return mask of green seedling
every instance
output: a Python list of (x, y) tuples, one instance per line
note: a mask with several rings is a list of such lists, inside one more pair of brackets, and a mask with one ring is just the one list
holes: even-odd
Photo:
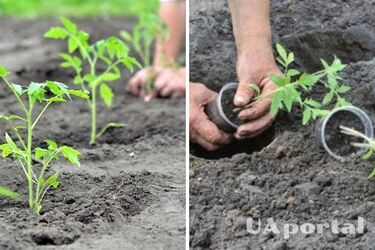
[[(367, 137), (367, 136), (360, 132), (354, 129), (343, 126), (341, 126), (340, 125), (341, 133), (355, 137), (363, 139), (365, 141), (362, 143), (351, 143), (352, 146), (360, 148), (364, 148), (368, 149), (366, 153), (364, 154), (363, 159), (366, 160), (370, 160), (373, 156), (375, 153), (375, 139)], [(374, 177), (375, 175), (375, 166), (373, 170), (368, 177), (369, 179)]]
[[(271, 115), (275, 116), (281, 108), (291, 113), (292, 108), (295, 103), (300, 105), (303, 110), (303, 118), (302, 122), (304, 126), (310, 121), (325, 116), (329, 113), (328, 107), (332, 106), (337, 107), (352, 105), (347, 101), (341, 95), (349, 91), (350, 87), (341, 83), (341, 78), (338, 73), (344, 69), (346, 65), (342, 64), (340, 59), (335, 57), (332, 64), (328, 64), (325, 60), (321, 59), (323, 70), (313, 73), (302, 73), (295, 69), (290, 67), (294, 60), (294, 53), (287, 53), (285, 49), (279, 44), (276, 45), (278, 55), (277, 60), (284, 69), (284, 76), (271, 76), (272, 82), (276, 85), (276, 89), (265, 95), (259, 95), (254, 98), (254, 101), (244, 107), (235, 109), (234, 112), (238, 112), (243, 109), (250, 107), (259, 102), (267, 98), (273, 99), (270, 110)], [(323, 86), (325, 90), (325, 95), (322, 101), (315, 100), (309, 97), (304, 99), (302, 95), (309, 92), (319, 85)], [(249, 87), (254, 89), (254, 85)]]
[[(81, 89), (90, 92), (90, 99), (86, 100), (91, 111), (91, 131), (90, 144), (95, 144), (98, 138), (111, 128), (116, 128), (123, 127), (125, 124), (117, 123), (110, 123), (105, 126), (97, 133), (97, 106), (98, 90), (102, 100), (107, 107), (111, 107), (112, 105), (114, 94), (112, 89), (108, 83), (117, 80), (121, 78), (121, 72), (119, 66), (122, 65), (131, 72), (135, 66), (140, 67), (135, 58), (129, 56), (129, 48), (122, 40), (116, 37), (112, 36), (107, 39), (98, 41), (93, 44), (89, 43), (89, 34), (77, 28), (77, 25), (67, 18), (61, 17), (62, 27), (53, 27), (44, 35), (46, 38), (67, 40), (68, 48), (68, 53), (61, 53), (60, 56), (64, 61), (60, 66), (64, 68), (70, 68), (74, 70), (76, 75), (72, 83), (79, 85)], [(98, 66), (101, 64), (105, 65), (105, 70), (100, 70)]]
[[(59, 172), (47, 176), (49, 167), (53, 160), (57, 160), (60, 155), (65, 158), (73, 165), (79, 165), (79, 152), (73, 148), (68, 146), (58, 146), (56, 142), (49, 140), (45, 141), (48, 146), (44, 148), (33, 146), (33, 133), (38, 123), (51, 105), (55, 103), (60, 103), (69, 100), (74, 96), (85, 99), (89, 98), (88, 93), (81, 90), (73, 90), (68, 88), (65, 84), (51, 81), (43, 83), (37, 83), (33, 82), (27, 87), (12, 83), (6, 77), (10, 74), (5, 68), (0, 66), (0, 76), (7, 86), (18, 102), (22, 111), (23, 115), (0, 115), (0, 120), (4, 121), (12, 131), (11, 135), (7, 133), (5, 135), (5, 143), (0, 145), (0, 151), (3, 157), (11, 157), (19, 162), (26, 176), (28, 184), (29, 208), (38, 215), (42, 207), (42, 201), (47, 191), (51, 188), (57, 188), (59, 185)], [(20, 195), (4, 187), (0, 187), (0, 196), (9, 198), (18, 199)], [(42, 105), (41, 112), (36, 112), (36, 106)]]
[[(151, 70), (152, 62), (152, 54), (153, 50), (152, 45), (156, 38), (162, 41), (165, 40), (167, 33), (167, 28), (165, 24), (158, 17), (158, 16), (152, 13), (148, 13), (140, 16), (139, 21), (134, 28), (132, 34), (128, 33), (130, 32), (122, 31), (120, 33), (121, 37), (127, 42), (131, 43), (135, 51), (141, 60), (142, 66), (147, 70)], [(148, 95), (153, 91), (153, 84), (154, 80), (152, 76), (154, 72), (150, 72), (146, 81), (145, 90)], [(159, 50), (158, 56), (162, 56)]]

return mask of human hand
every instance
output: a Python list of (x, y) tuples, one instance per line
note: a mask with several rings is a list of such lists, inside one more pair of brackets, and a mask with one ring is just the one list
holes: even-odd
[(212, 122), (208, 118), (204, 111), (204, 107), (210, 102), (215, 99), (218, 94), (210, 90), (202, 84), (198, 83), (190, 83), (190, 98), (189, 109), (190, 113), (189, 120), (189, 125), (190, 137), (192, 141), (199, 144), (207, 150), (212, 151), (217, 149), (227, 144), (232, 140), (232, 136), (223, 132)]
[[(186, 88), (185, 83), (186, 76), (186, 72), (185, 68), (177, 69), (167, 68), (162, 69), (145, 69), (141, 70), (134, 75), (129, 82), (127, 88), (128, 92), (136, 96), (143, 97), (145, 101), (149, 101), (153, 98), (158, 96), (175, 98), (182, 97), (185, 95)], [(154, 78), (154, 87), (152, 93), (147, 94), (145, 90), (145, 86), (149, 77)]]
[[(260, 95), (264, 96), (269, 95), (272, 91), (276, 89), (276, 85), (271, 81), (270, 76), (275, 75), (282, 75), (275, 62), (270, 39), (257, 37), (246, 46), (242, 46), (238, 53), (237, 68), (237, 73), (239, 81), (239, 86), (234, 99), (234, 104), (238, 107), (243, 107), (247, 104), (250, 103), (254, 96), (254, 89), (251, 88), (249, 84), (252, 83), (258, 85), (261, 91)], [(253, 105), (240, 111), (238, 115), (239, 119), (243, 120), (247, 122), (239, 127), (234, 136), (239, 140), (253, 137), (260, 134), (270, 126), (274, 120), (269, 111), (272, 100), (272, 95), (257, 102)]]

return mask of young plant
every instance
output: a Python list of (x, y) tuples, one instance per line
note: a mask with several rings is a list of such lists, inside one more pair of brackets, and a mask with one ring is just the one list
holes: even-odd
[[(152, 46), (155, 39), (159, 39), (161, 42), (165, 39), (167, 32), (167, 28), (165, 24), (158, 17), (158, 16), (152, 13), (148, 13), (140, 16), (139, 21), (133, 30), (132, 34), (128, 33), (130, 32), (122, 31), (120, 33), (121, 37), (126, 41), (131, 43), (135, 51), (141, 60), (142, 65), (146, 70), (150, 70), (152, 65), (152, 54), (153, 50)], [(148, 78), (146, 80), (145, 91), (149, 94), (153, 91), (153, 80), (152, 74), (148, 74)], [(157, 56), (162, 57), (163, 55), (160, 50)], [(159, 58), (159, 60), (163, 61), (163, 58)], [(161, 62), (164, 64), (165, 62)]]
[[(266, 98), (272, 98), (272, 102), (270, 110), (271, 114), (275, 116), (279, 110), (284, 109), (290, 112), (294, 103), (299, 104), (303, 110), (303, 125), (307, 124), (310, 121), (326, 115), (330, 112), (327, 108), (334, 102), (334, 107), (338, 107), (352, 105), (340, 95), (349, 91), (350, 87), (340, 82), (342, 80), (338, 73), (344, 69), (346, 65), (342, 64), (340, 60), (336, 56), (331, 64), (328, 64), (325, 60), (321, 59), (321, 61), (324, 69), (314, 73), (302, 73), (295, 69), (290, 67), (294, 60), (294, 53), (287, 53), (285, 49), (278, 43), (276, 47), (278, 54), (277, 61), (283, 66), (284, 70), (283, 76), (271, 76), (271, 80), (278, 87), (273, 91), (266, 95), (260, 95), (255, 97), (255, 101), (240, 109), (236, 109), (233, 111), (237, 112), (245, 108), (250, 107), (262, 100)], [(318, 85), (322, 85), (325, 90), (325, 95), (322, 101), (315, 100), (309, 97), (305, 98), (302, 95), (309, 92)], [(259, 93), (259, 87), (251, 83), (250, 87)]]
[[(29, 208), (38, 215), (42, 207), (42, 201), (49, 188), (58, 188), (59, 184), (58, 178), (60, 173), (56, 172), (52, 175), (46, 176), (51, 162), (61, 156), (67, 159), (71, 164), (79, 166), (79, 152), (73, 148), (68, 146), (58, 146), (56, 142), (49, 140), (45, 141), (48, 147), (44, 148), (33, 146), (33, 133), (38, 123), (50, 106), (57, 102), (64, 102), (72, 96), (76, 96), (85, 99), (89, 98), (88, 94), (84, 91), (78, 90), (71, 90), (64, 84), (56, 82), (50, 81), (43, 83), (37, 83), (33, 82), (27, 87), (21, 86), (8, 81), (6, 77), (10, 74), (5, 68), (0, 66), (0, 77), (6, 84), (18, 102), (22, 111), (23, 115), (0, 115), (0, 119), (8, 125), (12, 132), (12, 136), (6, 132), (5, 137), (5, 143), (0, 145), (0, 151), (4, 158), (10, 156), (19, 162), (26, 176), (28, 184)], [(18, 194), (4, 187), (0, 187), (0, 195), (9, 198), (19, 198)], [(36, 112), (35, 108), (39, 104), (44, 105), (40, 112)], [(36, 165), (41, 167), (36, 170)], [(38, 161), (38, 165), (33, 163)]]
[[(340, 126), (341, 132), (341, 133), (355, 137), (363, 139), (365, 141), (362, 143), (351, 143), (352, 146), (360, 148), (368, 148), (367, 152), (363, 157), (364, 160), (370, 160), (375, 153), (375, 139), (367, 137), (367, 136), (362, 133), (351, 128), (346, 127), (344, 126)], [(368, 177), (369, 179), (374, 177), (375, 175), (375, 166), (373, 170)]]
[[(123, 127), (125, 124), (117, 123), (110, 123), (105, 126), (97, 133), (97, 106), (98, 90), (102, 100), (107, 107), (111, 107), (112, 105), (114, 94), (112, 89), (108, 83), (117, 80), (121, 78), (121, 72), (119, 66), (122, 65), (130, 71), (133, 71), (134, 67), (139, 65), (135, 58), (129, 56), (129, 48), (122, 40), (116, 37), (112, 36), (106, 39), (90, 44), (89, 39), (89, 34), (77, 28), (76, 24), (67, 18), (61, 17), (62, 27), (53, 27), (44, 35), (46, 38), (67, 40), (68, 48), (68, 53), (61, 53), (60, 56), (64, 61), (60, 66), (64, 68), (72, 68), (76, 75), (72, 83), (79, 85), (81, 89), (90, 91), (90, 99), (86, 100), (91, 112), (91, 131), (90, 144), (95, 144), (98, 138), (104, 134), (109, 129)], [(98, 64), (105, 64), (105, 70), (99, 70)]]

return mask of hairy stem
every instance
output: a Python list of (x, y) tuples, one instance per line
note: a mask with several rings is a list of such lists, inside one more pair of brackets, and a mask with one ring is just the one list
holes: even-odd
[(96, 142), (96, 86), (93, 86), (92, 88), (91, 99), (92, 97), (91, 106), (91, 137), (90, 144), (95, 144)]
[(40, 119), (46, 111), (50, 105), (51, 103), (52, 102), (48, 102), (46, 105), (35, 120), (32, 126), (32, 129), (34, 129)]
[(26, 115), (28, 112), (28, 111), (24, 103), (18, 94), (14, 89), (11, 84), (6, 78), (2, 77), (2, 78), (9, 88), (14, 95), (21, 106), (21, 107), (25, 113)]
[(29, 195), (29, 203), (30, 209), (31, 209), (35, 212), (34, 200), (33, 187), (33, 181), (32, 177), (33, 173), (32, 160), (32, 111), (31, 113), (32, 107), (30, 107), (30, 109), (27, 115), (27, 163), (27, 172)]

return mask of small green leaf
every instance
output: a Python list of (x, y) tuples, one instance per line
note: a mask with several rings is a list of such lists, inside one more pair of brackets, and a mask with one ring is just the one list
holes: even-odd
[(34, 94), (34, 93), (42, 88), (43, 88), (43, 84), (39, 83), (32, 82), (29, 86), (28, 89), (28, 95), (30, 95), (30, 96)]
[(285, 77), (279, 76), (271, 76), (271, 81), (277, 85), (277, 86), (282, 87), (286, 85), (287, 84), (289, 83), (287, 82)]
[(49, 151), (45, 149), (38, 147), (36, 148), (35, 149), (35, 159), (38, 160), (44, 157)]
[(281, 106), (281, 103), (283, 94), (279, 92), (277, 92), (272, 101), (271, 108), (270, 107), (270, 112), (272, 116), (276, 116), (276, 115), (278, 111)]
[(310, 121), (312, 116), (312, 112), (311, 109), (305, 109), (303, 113), (303, 122), (302, 120), (303, 125), (305, 125)]
[(351, 88), (349, 86), (345, 85), (341, 85), (337, 90), (338, 93), (342, 94), (348, 92)]
[(322, 104), (323, 102), (323, 105), (325, 105), (331, 102), (333, 98), (334, 94), (334, 92), (330, 91), (332, 92), (327, 93), (324, 97), (323, 100)]
[(74, 165), (80, 165), (79, 158), (80, 152), (73, 148), (68, 146), (63, 146), (59, 148), (64, 157), (65, 158), (71, 163)]
[(0, 151), (2, 151), (2, 157), (5, 158), (9, 156), (12, 152), (12, 150), (11, 146), (6, 143), (7, 144), (1, 144), (0, 147)]
[(14, 199), (16, 200), (19, 199), (20, 195), (16, 192), (13, 191), (9, 189), (4, 187), (0, 187), (0, 196), (7, 198)]
[(276, 46), (277, 51), (280, 56), (286, 64), (288, 64), (287, 62), (288, 60), (286, 51), (281, 44), (277, 43)]
[(48, 177), (45, 181), (45, 185), (51, 186), (55, 188), (58, 188), (60, 184), (59, 180), (58, 182), (59, 173), (57, 172), (54, 173), (54, 174)]
[(113, 93), (112, 89), (106, 84), (104, 83), (100, 85), (100, 94), (102, 99), (108, 108), (112, 106), (113, 97)]
[(304, 103), (309, 105), (310, 106), (314, 107), (315, 108), (320, 108), (322, 105), (318, 102), (312, 99), (308, 99), (304, 101)]
[(18, 148), (17, 146), (11, 137), (10, 137), (8, 133), (6, 133), (5, 136), (6, 141), (9, 146), (13, 149), (17, 149)]
[(67, 92), (71, 95), (84, 99), (89, 99), (90, 95), (89, 97), (89, 93), (88, 91), (80, 90), (70, 90)]
[(57, 39), (64, 39), (68, 36), (68, 32), (63, 28), (59, 27), (53, 27), (48, 31), (44, 34), (45, 39), (46, 38)]
[(375, 175), (375, 167), (368, 177), (368, 179), (372, 179)]
[(298, 70), (294, 69), (289, 69), (287, 72), (287, 76), (288, 76), (292, 77), (300, 74), (300, 72)]
[(74, 38), (70, 37), (68, 41), (68, 49), (69, 53), (73, 53), (77, 50), (79, 46), (77, 42)]
[(118, 79), (121, 77), (117, 74), (111, 73), (107, 73), (103, 75), (102, 74), (101, 79), (104, 81), (113, 81)]
[(75, 25), (72, 21), (65, 17), (61, 17), (60, 20), (67, 30), (73, 34), (74, 36), (77, 32), (77, 28), (76, 23)]
[(287, 64), (292, 64), (290, 63), (294, 62), (294, 53), (293, 52), (289, 53), (289, 54), (286, 61)]
[(4, 68), (5, 67), (0, 66), (0, 77), (5, 77), (9, 75), (11, 73)]
[(306, 73), (303, 73), (300, 77), (298, 81), (300, 84), (306, 87), (311, 87), (315, 85), (320, 79), (320, 77), (318, 76)]
[(57, 142), (55, 142), (51, 140), (46, 140), (45, 142), (47, 143), (49, 147), (47, 148), (50, 150), (56, 150), (58, 147), (56, 143)]

